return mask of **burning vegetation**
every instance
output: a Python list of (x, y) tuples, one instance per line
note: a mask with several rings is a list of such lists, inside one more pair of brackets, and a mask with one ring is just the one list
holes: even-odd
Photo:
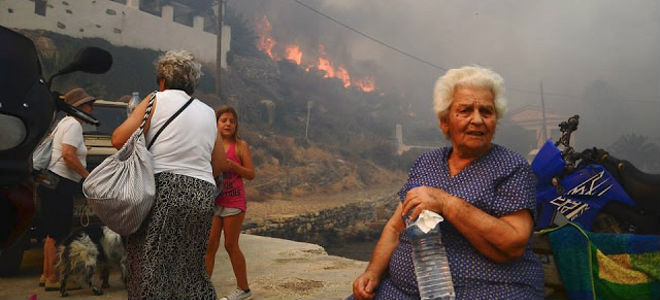
[[(363, 91), (368, 93), (375, 90), (375, 80), (373, 76), (366, 76), (359, 78), (352, 78), (345, 66), (341, 64), (333, 63), (326, 51), (325, 44), (319, 44), (317, 58), (305, 57), (305, 61), (309, 62), (308, 64), (303, 61), (304, 54), (299, 44), (287, 44), (281, 48), (283, 53), (277, 53), (278, 48), (274, 47), (279, 43), (272, 37), (272, 25), (265, 15), (256, 19), (255, 27), (258, 37), (257, 48), (274, 60), (279, 61), (284, 59), (302, 67), (305, 71), (318, 70), (324, 73), (323, 78), (335, 78), (341, 80), (345, 89), (353, 86), (357, 87)], [(312, 51), (305, 51), (306, 54)]]

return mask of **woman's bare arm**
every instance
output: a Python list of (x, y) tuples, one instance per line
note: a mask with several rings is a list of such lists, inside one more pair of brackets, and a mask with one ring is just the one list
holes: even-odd
[(87, 170), (82, 164), (79, 159), (77, 155), (77, 147), (64, 143), (61, 144), (62, 158), (66, 165), (66, 166), (80, 175), (85, 178), (90, 174)]
[[(141, 123), (143, 119), (149, 101), (153, 94), (149, 94), (148, 96), (144, 98), (141, 102), (134, 110), (128, 118), (119, 126), (114, 130), (111, 139), (112, 145), (117, 149), (121, 149), (130, 136), (137, 130)], [(157, 102), (155, 99), (151, 112), (143, 130), (146, 135), (150, 126), (150, 122), (153, 116), (153, 113), (156, 108)]]
[(439, 213), (448, 221), (481, 253), (495, 262), (503, 263), (513, 260), (522, 256), (533, 231), (533, 219), (529, 210), (525, 209), (497, 218), (472, 205), (463, 199), (449, 194), (442, 190), (425, 186), (415, 188), (409, 191), (404, 202), (402, 214), (406, 214), (410, 210), (414, 210), (410, 218), (415, 218), (425, 209)]
[(359, 276), (353, 283), (353, 294), (356, 299), (370, 299), (374, 296), (373, 292), (380, 282), (380, 279), (388, 267), (392, 255), (398, 244), (400, 235), (404, 228), (403, 220), (401, 219), (402, 207), (400, 203), (396, 210), (385, 226), (375, 247), (369, 263), (364, 273)]

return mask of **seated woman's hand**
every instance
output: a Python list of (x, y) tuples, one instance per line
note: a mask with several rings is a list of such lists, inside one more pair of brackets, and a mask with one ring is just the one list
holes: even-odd
[(372, 299), (374, 296), (374, 291), (378, 285), (380, 281), (380, 277), (378, 275), (368, 271), (366, 271), (356, 279), (353, 283), (353, 295), (355, 299)]
[(403, 203), (402, 217), (406, 217), (411, 210), (410, 220), (415, 220), (420, 213), (424, 210), (432, 211), (442, 215), (447, 203), (449, 200), (451, 195), (440, 189), (424, 186), (420, 186), (412, 189), (407, 192), (405, 199)]

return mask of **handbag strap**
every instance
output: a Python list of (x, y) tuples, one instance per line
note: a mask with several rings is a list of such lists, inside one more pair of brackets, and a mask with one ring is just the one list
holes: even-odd
[(146, 149), (150, 149), (158, 137), (162, 132), (187, 106), (189, 106), (194, 99), (192, 96), (182, 107), (169, 118), (154, 136)]
[(139, 130), (143, 130), (144, 125), (145, 127), (146, 121), (147, 121), (152, 110), (153, 104), (156, 98), (156, 91), (153, 91), (147, 107), (142, 121), (139, 127)]

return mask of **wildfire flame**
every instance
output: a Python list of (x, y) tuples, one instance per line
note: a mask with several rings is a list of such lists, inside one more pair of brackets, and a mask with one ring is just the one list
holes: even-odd
[(318, 66), (317, 65), (318, 70), (325, 71), (324, 79), (325, 78), (334, 78), (335, 76), (334, 67), (333, 69), (332, 65), (329, 60), (319, 57), (319, 61)]
[(360, 88), (365, 92), (370, 92), (374, 91), (375, 87), (375, 83), (374, 79), (370, 76), (368, 76), (361, 79), (354, 81), (354, 84)]
[(296, 63), (296, 64), (300, 65), (301, 63), (303, 53), (300, 50), (299, 46), (297, 45), (287, 45), (285, 48), (285, 58)]
[(259, 40), (257, 46), (259, 50), (264, 52), (272, 59), (276, 59), (276, 56), (272, 52), (273, 47), (278, 43), (271, 37), (272, 26), (266, 16), (264, 16), (256, 21), (256, 30), (259, 35)]
[(327, 54), (325, 50), (325, 46), (323, 44), (319, 44), (319, 56), (317, 68), (320, 70), (325, 72), (324, 78), (334, 78), (335, 71), (334, 70), (330, 61), (326, 58)]
[(345, 88), (347, 88), (351, 86), (350, 76), (348, 72), (344, 67), (340, 65), (337, 69), (336, 76), (338, 79), (342, 80), (343, 83)]
[[(358, 79), (352, 79), (347, 70), (343, 65), (338, 65), (336, 69), (326, 53), (324, 44), (319, 44), (319, 50), (318, 65), (311, 64), (303, 68), (308, 72), (313, 69), (316, 69), (324, 72), (324, 78), (336, 78), (342, 81), (344, 87), (348, 88), (353, 85), (367, 93), (371, 92), (375, 90), (375, 81), (372, 76), (368, 76)], [(257, 48), (268, 55), (272, 60), (281, 60), (273, 50), (277, 42), (271, 35), (272, 30), (272, 26), (267, 17), (256, 18), (256, 31), (259, 37)], [(303, 53), (299, 45), (293, 44), (289, 44), (284, 47), (284, 59), (291, 61), (301, 66)]]

